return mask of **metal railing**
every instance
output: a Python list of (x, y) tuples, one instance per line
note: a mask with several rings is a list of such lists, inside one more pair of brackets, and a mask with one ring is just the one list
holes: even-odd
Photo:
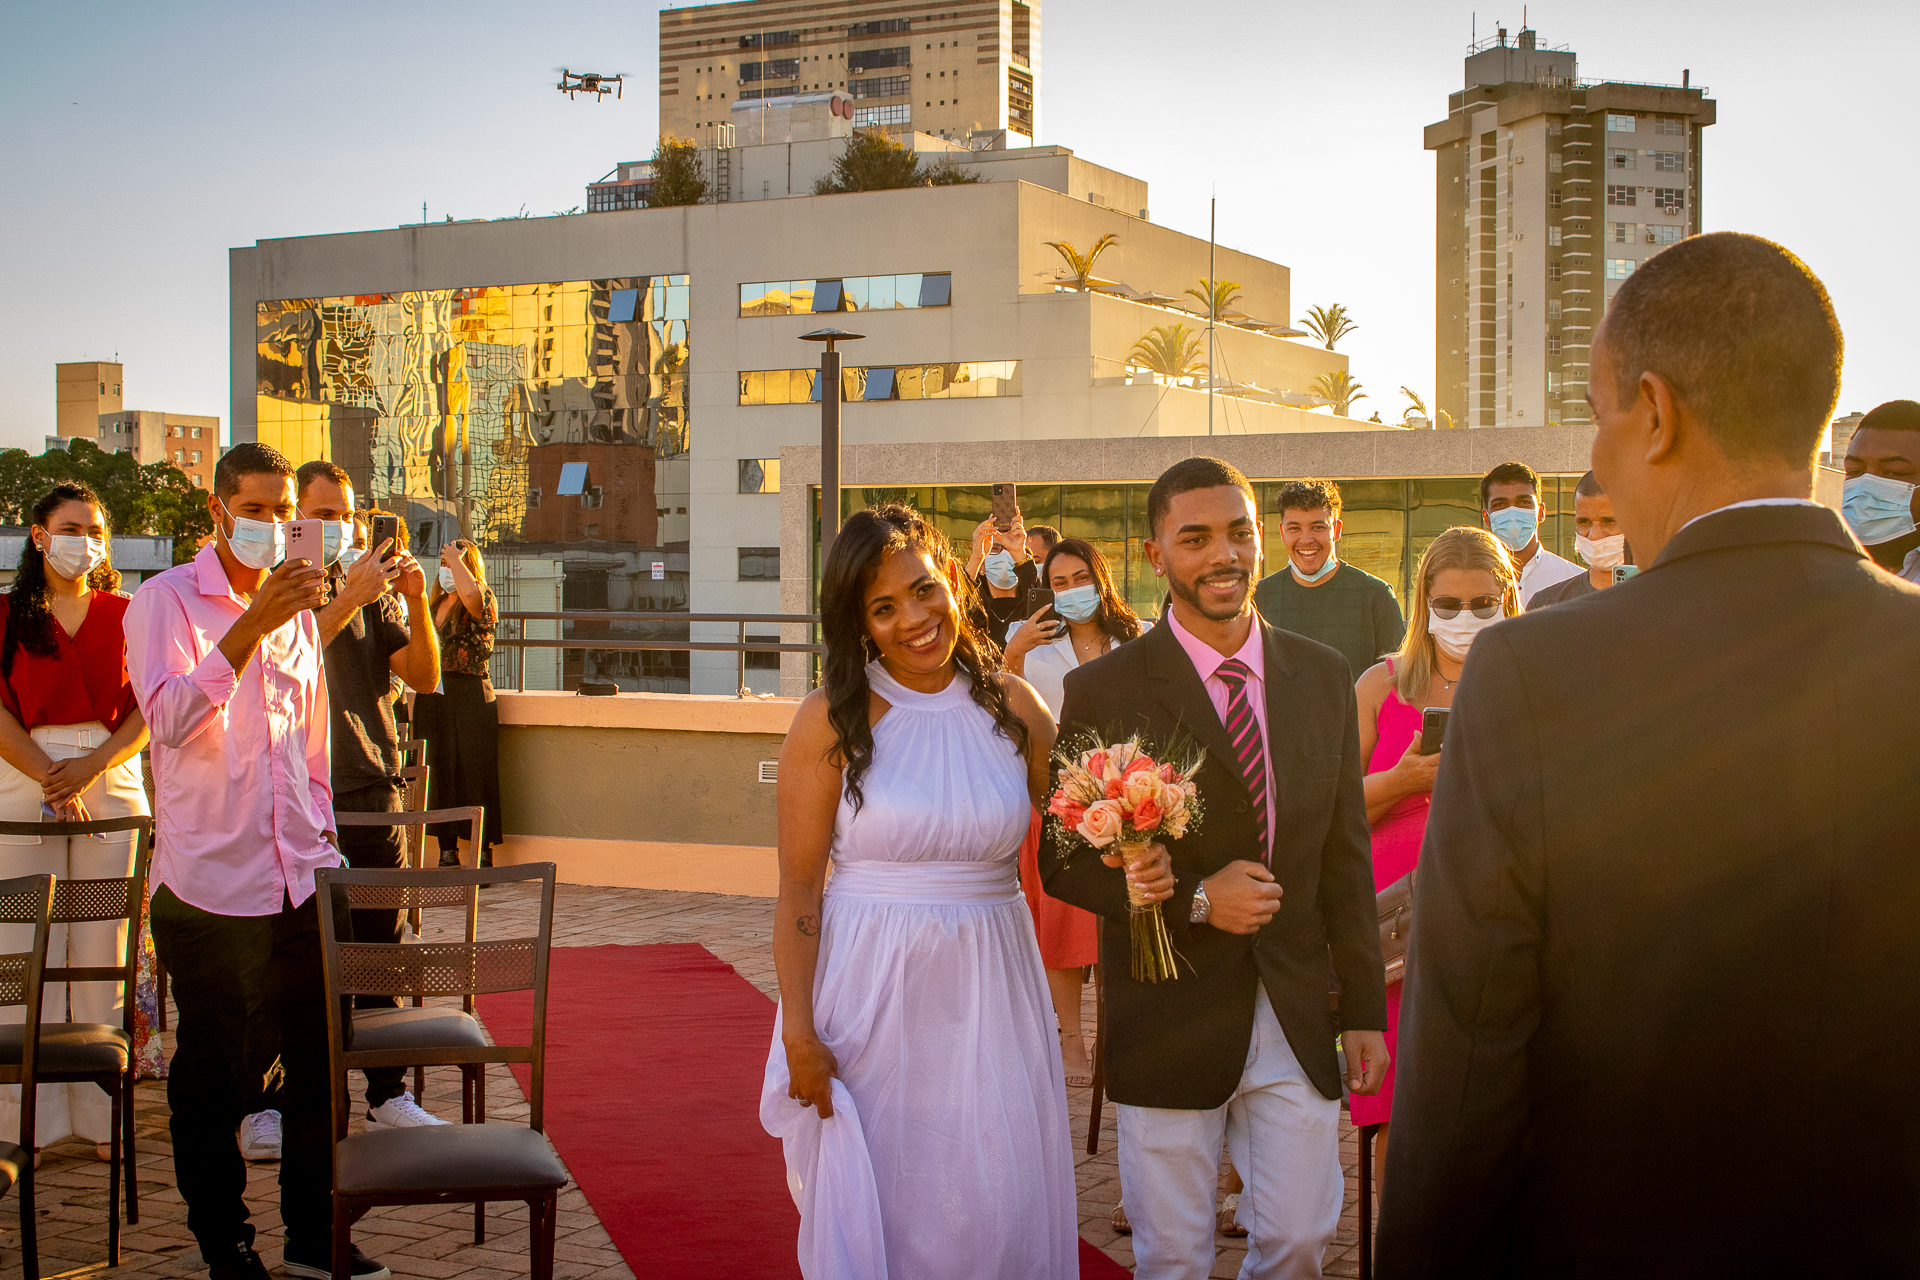
[[(748, 625), (818, 625), (819, 617), (814, 614), (707, 613), (630, 611), (564, 610), (560, 611), (501, 611), (495, 639), (496, 646), (515, 649), (515, 689), (524, 691), (526, 680), (526, 656), (528, 649), (570, 649), (603, 651), (734, 652), (738, 657), (736, 689), (746, 697), (746, 653), (822, 653), (820, 643), (787, 643), (771, 637), (748, 637)], [(642, 638), (614, 638), (608, 635), (543, 637), (526, 635), (528, 622), (551, 622), (563, 625), (570, 622), (641, 622), (687, 624), (735, 624), (738, 629), (737, 639), (721, 641)]]

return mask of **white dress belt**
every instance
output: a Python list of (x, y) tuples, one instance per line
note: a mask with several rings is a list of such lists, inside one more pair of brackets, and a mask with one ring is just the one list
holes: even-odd
[(1000, 903), (1022, 900), (1017, 878), (1017, 862), (1011, 859), (984, 862), (926, 861), (922, 862), (864, 861), (835, 861), (826, 892), (829, 897), (849, 897), (934, 905), (961, 903)]

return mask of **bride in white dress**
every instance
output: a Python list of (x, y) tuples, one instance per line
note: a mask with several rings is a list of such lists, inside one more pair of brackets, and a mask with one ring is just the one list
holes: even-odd
[(836, 537), (822, 580), (825, 685), (803, 702), (781, 753), (779, 804), (780, 891), (773, 938), (781, 1001), (759, 1110), (766, 1130), (782, 1139), (790, 1186), (800, 1210), (799, 1261), (807, 1280), (1059, 1280), (1079, 1274), (1076, 1193), (1060, 1055), (1044, 972), (1015, 867), (1033, 803), (1047, 788), (1054, 721), (1031, 688), (983, 655), (944, 536), (906, 507), (857, 512)]

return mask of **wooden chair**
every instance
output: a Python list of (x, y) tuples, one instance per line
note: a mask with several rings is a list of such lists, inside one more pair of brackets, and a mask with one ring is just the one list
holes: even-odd
[[(35, 926), (30, 951), (0, 955), (0, 1007), (25, 1006), (25, 1018), (15, 1039), (18, 1048), (11, 1061), (0, 1062), (0, 1082), (21, 1085), (18, 1144), (0, 1143), (0, 1194), (16, 1185), (20, 1188), (20, 1229), (24, 1280), (38, 1280), (37, 1217), (33, 1207), (33, 1160), (44, 969), (55, 890), (54, 876), (44, 874), (0, 880), (0, 924)], [(117, 1266), (117, 1195), (109, 1199), (111, 1262)]]
[[(112, 1098), (112, 1130), (116, 1136), (109, 1161), (108, 1246), (110, 1265), (119, 1265), (119, 1189), (125, 1173), (127, 1224), (139, 1223), (135, 1170), (135, 1085), (137, 1065), (133, 1054), (141, 928), (144, 914), (152, 819), (145, 815), (85, 822), (0, 823), (0, 834), (67, 837), (135, 832), (134, 872), (129, 877), (91, 880), (64, 879), (57, 882), (51, 923), (61, 925), (124, 920), (127, 933), (119, 964), (111, 966), (43, 966), (42, 982), (116, 982), (122, 986), (123, 1002), (122, 1024), (50, 1022), (39, 1027), (38, 1083), (94, 1083)], [(16, 1063), (23, 1051), (20, 1027), (0, 1027), (0, 1064)], [(31, 1210), (31, 1191), (22, 1191), (23, 1219)]]
[[(333, 1086), (334, 1280), (349, 1280), (350, 1225), (365, 1209), (382, 1204), (474, 1204), (477, 1244), (483, 1237), (484, 1207), (488, 1202), (521, 1200), (529, 1204), (531, 1269), (534, 1280), (552, 1280), (558, 1193), (569, 1177), (543, 1133), (546, 1004), (555, 876), (553, 863), (494, 868), (367, 871), (324, 869), (316, 874), (329, 1022), (329, 1060)], [(530, 1068), (530, 1126), (480, 1123), (379, 1130), (349, 1135), (348, 1075), (351, 1070), (420, 1063), (424, 1051), (428, 1065), (481, 1066), (488, 1062), (527, 1063)], [(342, 1018), (343, 1000), (352, 995), (459, 995), (468, 1007), (476, 994), (529, 990), (533, 991), (529, 1044), (448, 1044), (430, 1049), (369, 1047), (358, 1020)], [(481, 886), (534, 881), (542, 887), (536, 935), (528, 937), (459, 943), (382, 944), (342, 942), (337, 935), (344, 910), (446, 905), (459, 898), (473, 904)]]
[[(375, 1039), (383, 1048), (399, 1048), (416, 1042), (426, 1047), (441, 1047), (450, 1040), (459, 1043), (485, 1043), (473, 1014), (473, 1001), (466, 999), (458, 1022), (451, 1010), (437, 1009), (418, 1014), (378, 1008), (354, 1010), (355, 1033)], [(484, 810), (477, 805), (443, 810), (412, 809), (398, 813), (335, 813), (336, 822), (343, 826), (390, 826), (406, 828), (408, 844), (424, 849), (426, 823), (467, 820), (476, 845), (482, 826)], [(405, 926), (417, 943), (423, 928), (422, 907), (427, 905), (468, 907), (467, 942), (477, 941), (477, 892), (430, 904), (416, 899), (405, 911)], [(463, 1070), (462, 1119), (474, 1123), (476, 1104), (479, 1121), (485, 1122), (484, 1063)], [(414, 1063), (414, 1092), (416, 1099), (424, 1097), (424, 1063)], [(420, 795), (424, 798), (426, 766), (417, 766)], [(407, 869), (424, 869), (408, 848)], [(413, 992), (412, 1008), (423, 1009), (423, 992)]]
[(427, 739), (416, 737), (409, 737), (399, 742), (398, 747), (403, 765), (410, 767), (421, 767), (426, 764)]

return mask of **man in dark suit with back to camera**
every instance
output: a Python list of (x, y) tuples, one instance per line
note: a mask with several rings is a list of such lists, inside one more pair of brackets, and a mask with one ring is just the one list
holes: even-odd
[[(1111, 743), (1138, 731), (1156, 749), (1189, 737), (1208, 752), (1196, 779), (1205, 815), (1196, 830), (1162, 848), (1141, 887), (1159, 895), (1172, 944), (1184, 958), (1177, 980), (1137, 983), (1131, 975), (1126, 875), (1081, 848), (1064, 860), (1049, 831), (1040, 854), (1049, 894), (1105, 917), (1101, 949), (1107, 1005), (1105, 1080), (1118, 1111), (1120, 1170), (1140, 1280), (1203, 1280), (1215, 1265), (1215, 1191), (1223, 1139), (1245, 1183), (1238, 1218), (1249, 1234), (1244, 1280), (1317, 1277), (1340, 1214), (1343, 1186), (1337, 1146), (1342, 1082), (1333, 1040), (1343, 1029), (1352, 1089), (1377, 1092), (1386, 1071), (1384, 982), (1362, 784), (1355, 696), (1345, 657), (1331, 647), (1264, 624), (1251, 602), (1261, 565), (1261, 529), (1250, 484), (1238, 470), (1214, 458), (1176, 462), (1148, 495), (1149, 558), (1171, 587), (1172, 603), (1160, 626), (1066, 676), (1060, 741), (1065, 749), (1090, 732)], [(1337, 1019), (1329, 1014), (1330, 968), (1343, 987)]]
[(1719, 232), (1686, 240), (1642, 265), (1610, 304), (1592, 350), (1593, 467), (1644, 572), (1618, 587), (1497, 625), (1474, 646), (1452, 711), (1417, 887), (1379, 1251), (1380, 1277), (1915, 1275), (1920, 1263), (1920, 735), (1920, 591), (1872, 564), (1835, 513), (1811, 502), (1813, 457), (1836, 397), (1843, 340), (1824, 287), (1793, 254), (1758, 237)]

